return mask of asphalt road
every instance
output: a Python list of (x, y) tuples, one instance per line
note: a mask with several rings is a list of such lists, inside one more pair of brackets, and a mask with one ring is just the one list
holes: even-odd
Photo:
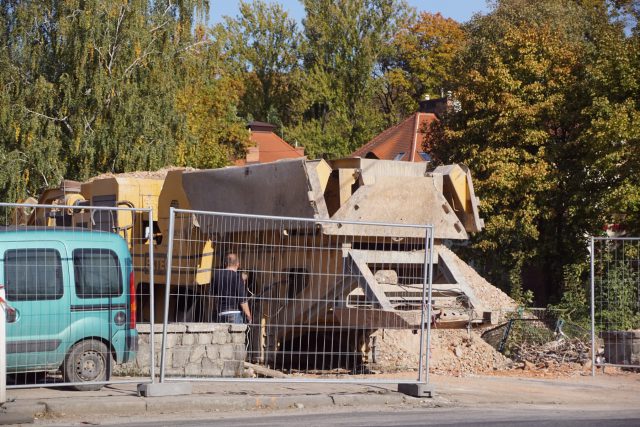
[(302, 411), (284, 415), (254, 414), (241, 416), (229, 414), (209, 414), (216, 419), (179, 419), (173, 418), (169, 420), (157, 419), (153, 421), (137, 422), (127, 422), (119, 424), (133, 427), (186, 426), (194, 427), (215, 426), (241, 427), (248, 426), (302, 426), (306, 427), (345, 426), (456, 426), (474, 427), (505, 426), (527, 427), (532, 426), (586, 427), (593, 426), (640, 426), (640, 409), (617, 411), (588, 411), (576, 409), (557, 409), (545, 407), (527, 408), (482, 409), (456, 408), (443, 408), (424, 410), (400, 410), (372, 412), (309, 413)]

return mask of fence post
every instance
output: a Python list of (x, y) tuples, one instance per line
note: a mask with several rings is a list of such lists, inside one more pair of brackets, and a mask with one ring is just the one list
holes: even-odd
[(592, 236), (590, 240), (590, 284), (591, 294), (590, 298), (591, 310), (591, 360), (592, 364), (591, 371), (591, 375), (595, 377), (596, 361), (595, 329), (595, 264), (594, 260), (595, 256), (595, 250), (594, 237)]
[(164, 311), (163, 326), (163, 331), (161, 348), (160, 371), (160, 382), (164, 384), (165, 376), (165, 369), (166, 361), (165, 357), (166, 353), (166, 349), (167, 333), (169, 316), (170, 286), (172, 270), (172, 257), (174, 237), (175, 219), (175, 211), (173, 207), (170, 207), (169, 216), (170, 221), (169, 224), (169, 232), (166, 259), (166, 270)]
[(433, 271), (434, 243), (434, 229), (432, 228), (428, 228), (429, 238), (429, 248), (428, 271), (428, 314), (427, 337), (426, 366), (426, 383), (429, 383), (430, 354), (431, 338), (432, 307), (432, 293)]
[(150, 320), (149, 319), (150, 327), (149, 345), (150, 347), (150, 370), (151, 382), (155, 384), (155, 339), (154, 341), (155, 333), (155, 296), (154, 291), (155, 285), (154, 278), (155, 274), (154, 265), (154, 251), (153, 220), (153, 209), (149, 208), (147, 212), (148, 216), (149, 232), (148, 244), (149, 248), (149, 278)]
[(0, 285), (0, 406), (6, 402), (6, 325), (6, 314), (7, 304), (5, 298), (5, 294), (4, 285)]

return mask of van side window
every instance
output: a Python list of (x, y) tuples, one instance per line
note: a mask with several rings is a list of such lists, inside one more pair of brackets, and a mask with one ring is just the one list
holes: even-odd
[(75, 281), (76, 293), (79, 298), (90, 298), (113, 297), (121, 295), (123, 291), (121, 270), (117, 255), (113, 251), (106, 249), (77, 249), (73, 251), (73, 260), (75, 276)]
[(59, 252), (54, 249), (16, 249), (6, 251), (4, 259), (5, 267), (5, 275), (7, 299), (14, 301), (55, 300), (61, 298), (63, 294), (63, 283), (61, 259)]

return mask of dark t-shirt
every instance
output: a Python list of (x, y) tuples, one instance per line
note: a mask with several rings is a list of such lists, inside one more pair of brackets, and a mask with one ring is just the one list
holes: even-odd
[(240, 304), (248, 301), (247, 298), (245, 287), (240, 274), (236, 271), (224, 269), (225, 270), (215, 270), (213, 277), (211, 289), (217, 300), (217, 312), (220, 313), (231, 311), (241, 311)]

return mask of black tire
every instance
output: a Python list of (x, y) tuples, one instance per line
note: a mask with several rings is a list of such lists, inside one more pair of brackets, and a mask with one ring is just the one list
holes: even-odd
[(110, 354), (105, 344), (99, 340), (88, 339), (76, 343), (69, 351), (65, 359), (63, 367), (64, 381), (73, 383), (86, 382), (89, 384), (83, 385), (76, 385), (72, 387), (80, 391), (93, 391), (100, 390), (104, 384), (93, 384), (90, 382), (102, 381), (106, 381), (111, 370), (111, 361)]

